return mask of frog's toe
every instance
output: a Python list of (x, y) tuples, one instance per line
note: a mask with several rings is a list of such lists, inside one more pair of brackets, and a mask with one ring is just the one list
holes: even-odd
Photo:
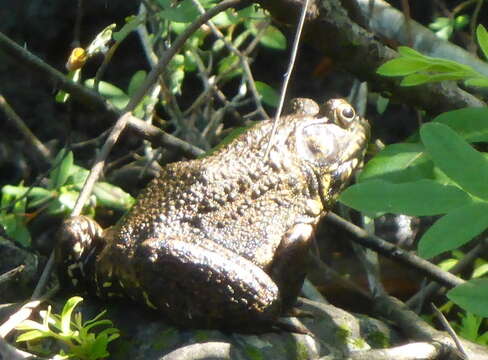
[(209, 248), (179, 240), (161, 241), (153, 238), (144, 242), (136, 252), (135, 263), (136, 273), (141, 286), (146, 293), (142, 295), (147, 303), (162, 311), (177, 325), (226, 328), (238, 325), (240, 328), (251, 327), (260, 323), (271, 323), (280, 315), (281, 305), (278, 288), (270, 277), (261, 269), (249, 261), (223, 248), (215, 250), (216, 243), (209, 244)]

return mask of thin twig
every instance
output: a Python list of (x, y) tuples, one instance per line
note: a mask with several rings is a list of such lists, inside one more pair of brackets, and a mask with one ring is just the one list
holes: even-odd
[(456, 345), (458, 350), (461, 352), (465, 359), (468, 359), (468, 356), (459, 338), (441, 311), (432, 303), (431, 302), (431, 306), (433, 309), (435, 314), (442, 324), (444, 328), (452, 338)]
[(188, 38), (204, 24), (213, 17), (223, 11), (241, 4), (245, 2), (245, 0), (224, 0), (217, 5), (211, 8), (206, 12), (200, 16), (181, 33), (174, 42), (171, 48), (166, 51), (161, 58), (158, 63), (149, 73), (141, 85), (132, 97), (123, 112), (130, 112), (137, 106), (151, 86), (156, 83), (159, 76), (166, 70), (167, 66), (174, 55), (181, 49)]
[(77, 0), (76, 14), (74, 27), (73, 32), (73, 38), (72, 45), (71, 43), (72, 48), (75, 48), (80, 46), (80, 39), (81, 27), (83, 16), (83, 0)]
[(0, 107), (5, 114), (7, 119), (16, 127), (40, 158), (47, 164), (51, 164), (52, 160), (52, 155), (50, 151), (35, 135), (24, 122), (20, 117), (8, 103), (4, 97), (0, 93)]
[[(261, 104), (260, 96), (256, 88), (254, 78), (251, 71), (247, 57), (242, 54), (222, 33), (214, 24), (210, 19), (207, 23), (211, 30), (218, 39), (222, 40), (224, 44), (230, 52), (234, 53), (237, 56), (246, 76), (251, 93), (254, 98), (258, 111), (264, 119), (270, 118)], [(191, 0), (201, 14), (205, 13), (205, 10), (198, 0)]]
[(5, 282), (9, 281), (20, 273), (24, 270), (25, 266), (24, 264), (21, 264), (12, 269), (7, 271), (4, 273), (0, 275), (0, 284), (4, 282)]
[[(122, 116), (122, 112), (111, 104), (101, 96), (92, 90), (84, 86), (70, 80), (62, 73), (47, 64), (41, 59), (22, 47), (18, 45), (0, 32), (0, 48), (19, 62), (27, 65), (28, 70), (33, 70), (38, 72), (45, 78), (52, 81), (79, 101), (96, 109), (100, 109), (110, 115), (117, 118)], [(180, 144), (186, 144), (181, 150), (187, 155), (193, 153), (187, 149), (193, 149), (198, 153), (200, 149), (170, 134), (166, 133), (157, 127), (147, 124), (148, 129), (145, 133), (151, 133), (153, 139), (157, 139), (159, 145), (174, 147)]]
[(307, 12), (309, 0), (305, 0), (303, 5), (301, 14), (294, 40), (291, 54), (290, 59), (288, 66), (281, 89), (279, 103), (276, 112), (268, 144), (264, 155), (264, 159), (267, 159), (271, 148), (273, 144), (273, 139), (276, 133), (283, 107), (288, 85), (294, 66), (298, 49), (299, 43)]

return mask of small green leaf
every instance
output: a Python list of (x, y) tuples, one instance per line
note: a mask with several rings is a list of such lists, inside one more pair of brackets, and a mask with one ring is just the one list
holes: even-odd
[(481, 279), (473, 279), (463, 284), (459, 285), (447, 293), (447, 297), (452, 301), (464, 309), (474, 314), (484, 317), (488, 317), (488, 279), (485, 278)]
[(488, 78), (484, 77), (475, 77), (477, 78), (473, 78), (465, 80), (465, 84), (466, 86), (483, 87), (488, 87)]
[[(70, 96), (71, 95), (63, 90), (59, 90), (56, 95), (55, 97), (55, 101), (59, 103), (66, 103)], [(78, 82), (81, 76), (81, 68), (78, 69), (74, 70), (73, 70), (69, 72), (66, 76), (66, 77), (74, 82)]]
[(266, 104), (270, 106), (275, 107), (278, 105), (279, 97), (279, 95), (277, 91), (270, 86), (265, 83), (260, 81), (256, 81), (255, 84), (257, 90), (261, 97), (261, 100)]
[(415, 50), (409, 47), (405, 46), (399, 46), (397, 49), (398, 53), (403, 56), (411, 58), (425, 59), (427, 57), (426, 56)]
[(198, 9), (196, 7), (190, 0), (179, 1), (175, 6), (168, 6), (162, 11), (159, 14), (162, 18), (174, 22), (185, 23), (189, 23), (195, 20), (199, 15)]
[(129, 194), (124, 191), (119, 187), (110, 184), (105, 182), (97, 182), (93, 188), (93, 192), (101, 205), (124, 211), (128, 209), (133, 205), (135, 201), (133, 197)]
[(237, 55), (233, 54), (229, 54), (229, 55), (223, 58), (219, 61), (218, 68), (218, 74), (225, 77), (227, 79), (234, 77), (242, 73), (242, 67), (238, 66), (239, 62), (239, 59)]
[(380, 179), (395, 183), (409, 182), (419, 180), (425, 178), (433, 178), (433, 174), (432, 170), (433, 164), (429, 157), (425, 154), (425, 149), (422, 144), (408, 143), (399, 143), (386, 146), (383, 150), (367, 163), (365, 167), (359, 176), (359, 182), (375, 179)]
[(58, 189), (65, 184), (72, 170), (73, 165), (74, 161), (73, 154), (70, 150), (68, 153), (64, 147), (57, 155), (53, 163), (54, 167), (50, 173), (50, 189)]
[(402, 76), (411, 74), (420, 71), (427, 69), (430, 65), (428, 62), (422, 59), (400, 57), (389, 61), (383, 64), (377, 69), (377, 73), (384, 76)]
[(415, 74), (407, 75), (400, 83), (401, 86), (413, 86), (420, 85), (426, 83), (430, 81), (431, 76), (426, 74), (417, 73)]
[(488, 59), (488, 33), (486, 29), (483, 25), (479, 24), (476, 30), (476, 34), (478, 43), (486, 59)]
[[(455, 249), (465, 244), (485, 230), (488, 226), (488, 203), (484, 202), (479, 202), (466, 205), (452, 211), (438, 220), (424, 235), (419, 242), (418, 249), (419, 255), (425, 258), (430, 258), (446, 251)], [(429, 196), (429, 201), (433, 199)]]
[[(129, 97), (119, 88), (114, 85), (104, 81), (100, 81), (98, 91), (99, 89), (100, 94), (107, 98), (113, 105), (119, 109), (123, 109), (127, 105), (129, 101)], [(86, 86), (92, 89), (94, 88), (94, 79), (88, 79), (84, 82)]]
[(74, 296), (69, 299), (68, 300), (65, 304), (62, 310), (61, 317), (61, 330), (62, 334), (68, 335), (71, 334), (71, 315), (75, 307), (84, 299), (78, 296)]
[(486, 263), (476, 267), (473, 272), (472, 277), (473, 278), (479, 278), (487, 274), (488, 274), (488, 263)]
[(137, 90), (141, 85), (145, 79), (147, 74), (145, 70), (139, 70), (131, 77), (128, 88), (127, 92), (129, 96), (132, 96)]
[(468, 142), (488, 142), (488, 108), (484, 107), (485, 108), (465, 108), (446, 112), (436, 117), (432, 121), (444, 124), (448, 126), (452, 129)]
[(48, 337), (52, 335), (48, 332), (45, 332), (37, 330), (32, 330), (24, 333), (20, 335), (16, 338), (16, 342), (30, 341), (33, 340)]
[(263, 46), (278, 50), (282, 50), (286, 49), (287, 45), (286, 37), (282, 33), (280, 30), (272, 25), (268, 25), (268, 26), (260, 38), (260, 42)]
[(487, 184), (488, 174), (488, 160), (480, 153), (474, 149), (461, 137), (447, 126), (443, 124), (435, 123), (429, 123), (422, 126), (420, 130), (420, 134), (427, 151), (435, 163), (441, 170), (461, 187), (468, 192), (483, 199), (488, 199), (488, 188)]
[(125, 21), (126, 22), (119, 31), (113, 33), (113, 37), (115, 41), (120, 42), (124, 40), (131, 32), (136, 30), (138, 26), (144, 22), (145, 20), (145, 15), (142, 15), (142, 14), (137, 16), (133, 15), (126, 18)]
[(456, 187), (443, 185), (431, 180), (422, 180), (410, 183), (394, 184), (379, 180), (373, 180), (351, 186), (342, 193), (339, 200), (352, 208), (369, 213), (377, 213), (382, 212), (404, 214), (414, 216), (425, 216), (443, 214), (471, 202), (470, 197), (464, 192)]

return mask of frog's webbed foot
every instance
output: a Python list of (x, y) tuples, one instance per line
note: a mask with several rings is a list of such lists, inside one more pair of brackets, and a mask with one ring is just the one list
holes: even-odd
[(238, 325), (240, 329), (258, 327), (264, 324), (271, 325), (281, 313), (281, 303), (278, 288), (270, 277), (261, 269), (248, 260), (210, 241), (202, 241), (196, 244), (176, 239), (148, 239), (136, 251), (134, 261), (136, 276), (144, 292), (142, 296), (148, 305), (161, 311), (177, 325), (222, 328), (231, 328)]
[(69, 218), (64, 221), (58, 233), (58, 242), (55, 251), (56, 262), (59, 268), (60, 279), (64, 284), (78, 285), (80, 281), (84, 282), (86, 273), (86, 267), (89, 262), (94, 260), (94, 255), (96, 248), (93, 241), (102, 238), (103, 229), (94, 220), (85, 216), (75, 216)]

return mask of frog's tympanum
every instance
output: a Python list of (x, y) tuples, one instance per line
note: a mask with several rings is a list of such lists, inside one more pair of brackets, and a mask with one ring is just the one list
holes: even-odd
[(293, 306), (304, 280), (306, 257), (317, 222), (331, 207), (338, 194), (362, 162), (369, 135), (369, 126), (348, 103), (341, 99), (330, 100), (320, 107), (310, 99), (297, 99), (290, 104), (291, 114), (281, 118), (268, 157), (264, 157), (272, 124), (271, 120), (262, 121), (211, 156), (200, 159), (169, 164), (142, 192), (132, 210), (115, 226), (104, 231), (92, 220), (81, 216), (68, 219), (62, 227), (57, 259), (63, 274), (73, 283), (91, 287), (100, 297), (126, 297), (155, 309), (179, 326), (223, 328), (241, 330), (272, 326), (277, 318)]

